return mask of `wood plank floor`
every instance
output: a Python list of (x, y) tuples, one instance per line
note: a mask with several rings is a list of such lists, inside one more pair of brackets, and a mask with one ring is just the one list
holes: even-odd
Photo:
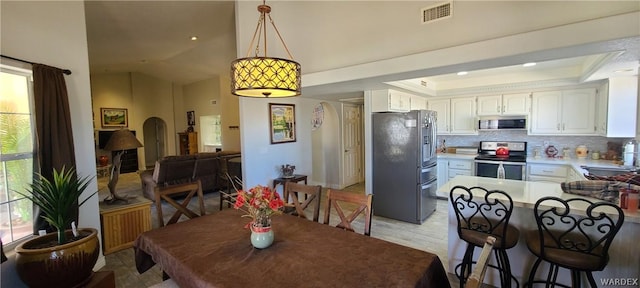
[[(447, 202), (443, 200), (438, 200), (437, 210), (421, 225), (403, 222), (376, 216), (372, 219), (371, 236), (391, 242), (421, 250), (427, 251), (438, 255), (446, 270), (448, 266), (447, 257)], [(137, 272), (135, 266), (133, 248), (106, 255), (106, 265), (102, 270), (114, 270), (116, 277), (116, 287), (120, 288), (139, 287), (149, 287), (162, 281), (162, 271), (157, 265), (141, 275)], [(131, 195), (141, 195), (139, 176), (135, 173), (122, 174), (118, 186), (119, 193), (125, 193)], [(219, 210), (219, 199), (218, 193), (206, 193), (205, 198), (206, 214), (214, 213)], [(106, 178), (100, 178), (99, 182), (100, 194), (101, 199), (108, 195), (108, 189), (106, 189)], [(346, 188), (343, 190), (355, 193), (363, 193), (365, 184), (361, 183)], [(169, 219), (175, 210), (165, 203), (162, 207), (165, 218)], [(154, 229), (158, 227), (155, 204), (151, 209)], [(361, 231), (364, 224), (363, 219), (358, 219), (354, 225), (357, 231)], [(452, 287), (460, 285), (450, 272), (449, 277)], [(190, 206), (196, 208), (196, 200), (192, 199)], [(337, 216), (331, 215), (331, 222), (336, 221)], [(321, 218), (324, 213), (321, 209)], [(187, 219), (184, 215), (182, 221)], [(344, 207), (346, 211), (350, 207)]]

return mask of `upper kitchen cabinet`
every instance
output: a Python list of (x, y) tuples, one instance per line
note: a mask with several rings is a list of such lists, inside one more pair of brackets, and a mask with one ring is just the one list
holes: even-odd
[(437, 134), (450, 134), (450, 99), (437, 99), (433, 100), (428, 100), (428, 110), (436, 111), (437, 115)]
[(373, 90), (371, 96), (372, 94), (372, 112), (407, 112), (411, 110), (411, 95), (409, 94), (394, 90), (388, 89), (383, 90)]
[(586, 88), (580, 89), (557, 91), (534, 92), (531, 97), (532, 99), (532, 105), (530, 121), (530, 135), (595, 135), (596, 131), (595, 118), (596, 89), (592, 88)]
[(477, 97), (477, 115), (480, 116), (505, 115), (528, 115), (529, 109), (529, 104), (530, 93), (518, 93), (516, 94), (507, 94), (501, 95), (481, 96)]
[(424, 97), (416, 95), (410, 95), (410, 110), (427, 110), (427, 99)]
[(476, 97), (466, 97), (464, 98), (457, 98), (428, 100), (428, 109), (433, 110), (437, 112), (437, 134), (472, 135), (477, 135)]
[(597, 134), (601, 136), (610, 137), (636, 137), (637, 117), (638, 78), (634, 77), (617, 77), (608, 79), (608, 81), (598, 88), (597, 99), (598, 104), (597, 109), (596, 121), (597, 125)]

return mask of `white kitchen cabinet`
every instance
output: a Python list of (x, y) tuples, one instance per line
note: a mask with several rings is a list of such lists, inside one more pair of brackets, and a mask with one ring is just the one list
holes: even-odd
[(597, 89), (597, 107), (596, 116), (597, 134), (601, 136), (610, 137), (628, 138), (636, 136), (637, 118), (637, 107), (638, 101), (637, 96), (638, 89), (637, 78), (633, 77), (617, 77), (608, 79), (609, 80)]
[(481, 96), (477, 97), (477, 115), (482, 116), (491, 115), (489, 116), (497, 115), (501, 115), (502, 109), (502, 95), (492, 95), (490, 96)]
[(410, 95), (410, 110), (427, 110), (427, 99), (424, 97), (416, 95)]
[(442, 187), (443, 185), (447, 183), (449, 179), (448, 174), (448, 160), (446, 159), (438, 159), (437, 162), (437, 176), (438, 188)]
[(464, 98), (451, 98), (451, 107), (450, 134), (476, 135), (477, 133), (476, 101), (476, 97), (468, 97)]
[(546, 182), (562, 183), (566, 181), (568, 173), (566, 165), (540, 164), (527, 164), (527, 181)]
[(449, 160), (448, 167), (448, 179), (450, 179), (454, 178), (459, 175), (472, 176), (473, 174), (473, 170), (472, 168), (473, 164), (473, 160), (461, 160), (458, 159), (454, 160)]
[(411, 110), (411, 95), (409, 94), (394, 90), (388, 89), (383, 90), (373, 90), (371, 96), (372, 94), (372, 112), (407, 112)]
[(440, 187), (446, 183), (451, 179), (459, 175), (463, 175), (470, 176), (474, 175), (473, 163), (473, 159), (466, 160), (464, 159), (437, 159), (438, 171), (438, 187)]
[(504, 94), (502, 97), (502, 102), (503, 106), (502, 115), (529, 115), (529, 105), (530, 93), (517, 93), (515, 94)]
[(595, 117), (596, 91), (592, 88), (580, 89), (557, 91), (536, 92), (532, 94), (532, 111), (529, 123), (530, 129), (529, 134), (534, 135), (594, 135), (596, 132)]
[(437, 134), (440, 135), (446, 134), (450, 134), (450, 99), (445, 99), (428, 100), (428, 109), (431, 110), (436, 111), (437, 115)]
[(476, 97), (465, 97), (463, 98), (452, 98), (429, 100), (428, 103), (428, 109), (437, 112), (437, 134), (440, 135), (446, 134), (459, 135), (477, 135)]
[(528, 115), (529, 109), (529, 93), (518, 93), (516, 94), (507, 94), (501, 95), (481, 96), (477, 97), (477, 115), (480, 116), (507, 115)]

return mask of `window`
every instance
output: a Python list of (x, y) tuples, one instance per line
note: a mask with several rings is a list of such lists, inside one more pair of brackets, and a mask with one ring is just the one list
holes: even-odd
[(0, 235), (3, 244), (14, 242), (32, 234), (32, 225), (33, 221), (31, 201), (19, 195), (14, 191), (24, 191), (32, 181), (34, 165), (33, 161), (35, 149), (34, 144), (34, 129), (33, 103), (32, 71), (4, 65), (0, 65)]
[(200, 118), (201, 128), (200, 126), (201, 137), (200, 137), (203, 144), (204, 152), (214, 152), (218, 149), (222, 149), (221, 132), (221, 122), (220, 115), (209, 115), (207, 116), (201, 116)]

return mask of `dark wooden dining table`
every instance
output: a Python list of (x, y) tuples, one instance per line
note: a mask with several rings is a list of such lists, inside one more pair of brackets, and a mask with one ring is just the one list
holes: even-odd
[(434, 254), (326, 225), (289, 215), (274, 216), (271, 223), (275, 236), (274, 244), (264, 249), (255, 249), (250, 242), (250, 230), (244, 228), (249, 219), (241, 216), (242, 212), (232, 209), (222, 211), (142, 233), (134, 243), (136, 267), (139, 273), (143, 273), (156, 264), (181, 287), (438, 287), (450, 287), (445, 270), (438, 256)]

